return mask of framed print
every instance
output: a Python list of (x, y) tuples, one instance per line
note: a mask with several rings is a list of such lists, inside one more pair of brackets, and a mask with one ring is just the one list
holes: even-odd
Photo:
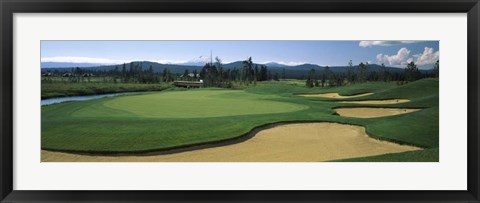
[(320, 201), (328, 202), (363, 201), (409, 202), (432, 201), (478, 202), (478, 66), (478, 1), (351, 1), (210, 1), (203, 0), (169, 1), (38, 1), (2, 1), (1, 64), (1, 202), (21, 202), (78, 201), (82, 202), (153, 201), (225, 202)]

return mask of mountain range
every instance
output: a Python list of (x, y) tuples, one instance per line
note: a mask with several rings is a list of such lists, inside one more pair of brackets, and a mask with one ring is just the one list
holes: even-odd
[[(128, 71), (131, 63), (136, 65), (140, 64), (144, 70), (149, 68), (151, 66), (155, 72), (160, 72), (167, 68), (169, 69), (171, 73), (177, 74), (181, 74), (186, 70), (200, 72), (205, 62), (192, 63), (186, 64), (166, 64), (148, 61), (134, 61), (134, 62), (126, 63), (125, 65)], [(106, 71), (117, 69), (122, 70), (123, 64), (105, 65), (82, 63), (71, 63), (49, 62), (42, 62), (41, 65), (43, 71), (52, 71), (56, 70), (62, 72), (69, 71), (69, 69), (78, 67), (84, 69)], [(317, 73), (324, 70), (326, 66), (322, 66), (314, 64), (304, 64), (292, 66), (272, 62), (264, 64), (253, 64), (256, 65), (266, 65), (271, 72), (281, 74), (285, 71), (285, 74), (294, 77), (301, 77), (306, 76), (307, 72), (312, 69), (315, 69)], [(243, 67), (242, 61), (235, 61), (237, 62), (227, 63), (222, 65), (224, 69), (230, 69)], [(330, 70), (335, 73), (346, 73), (348, 66), (331, 66)], [(381, 71), (381, 66), (376, 64), (369, 64), (368, 69), (370, 71)], [(386, 67), (389, 72), (394, 73), (399, 73), (404, 71), (404, 68)], [(422, 70), (422, 72), (428, 72), (432, 70)], [(359, 66), (353, 66), (355, 71)]]

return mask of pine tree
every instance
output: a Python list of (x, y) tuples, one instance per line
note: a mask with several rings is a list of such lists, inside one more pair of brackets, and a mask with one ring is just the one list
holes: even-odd
[(439, 76), (439, 61), (438, 59), (434, 65), (434, 74), (437, 79)]
[(421, 74), (416, 64), (412, 61), (409, 63), (408, 63), (406, 68), (405, 69), (405, 79), (408, 81), (414, 81), (420, 78)]

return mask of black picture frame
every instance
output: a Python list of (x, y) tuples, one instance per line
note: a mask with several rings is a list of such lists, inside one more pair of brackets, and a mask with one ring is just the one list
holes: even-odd
[[(0, 128), (1, 132), (0, 141), (0, 199), (4, 202), (64, 202), (68, 201), (83, 202), (199, 202), (271, 202), (275, 201), (290, 202), (312, 201), (319, 202), (379, 202), (417, 202), (422, 201), (437, 202), (479, 202), (479, 141), (478, 137), (479, 93), (479, 36), (479, 20), (480, 6), (477, 0), (335, 0), (232, 0), (226, 1), (216, 0), (87, 0), (0, 0), (1, 20), (1, 27), (0, 36), (1, 40), (0, 103)], [(264, 12), (269, 13), (315, 13), (319, 12), (338, 13), (467, 13), (468, 23), (468, 172), (468, 189), (464, 191), (33, 191), (13, 190), (13, 109), (14, 103), (13, 96), (13, 14), (18, 13), (117, 13), (125, 13), (159, 12), (174, 13), (227, 13), (231, 12), (242, 13)]]

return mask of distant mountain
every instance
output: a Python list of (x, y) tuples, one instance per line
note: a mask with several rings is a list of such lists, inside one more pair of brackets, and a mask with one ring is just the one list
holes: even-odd
[(417, 67), (421, 70), (427, 70), (434, 69), (434, 64), (428, 64), (426, 65), (417, 65)]
[[(221, 65), (223, 66), (223, 68), (227, 69), (240, 68), (244, 66), (242, 61), (235, 61), (237, 62), (233, 62)], [(258, 65), (262, 65), (260, 64), (255, 64)]]
[(287, 67), (288, 65), (276, 63), (277, 62), (270, 62), (268, 63), (262, 64), (267, 66), (270, 67)]
[(106, 65), (111, 65), (113, 64), (108, 64), (90, 63), (80, 63), (62, 62), (41, 62), (41, 68), (63, 68), (82, 67), (90, 67)]
[[(168, 68), (172, 73), (179, 74), (183, 73), (187, 68), (191, 73), (194, 70), (200, 71), (203, 66), (176, 65), (177, 64), (163, 64), (154, 62), (146, 61), (133, 61), (135, 62), (126, 63), (125, 65), (127, 70), (129, 69), (132, 64), (137, 66), (141, 65), (142, 69), (146, 70), (147, 69), (151, 66), (155, 73), (156, 72), (161, 72), (166, 68)], [(117, 64), (115, 65), (102, 65), (87, 67), (82, 67), (82, 69), (90, 70), (107, 71), (113, 70), (117, 67), (120, 72), (122, 70), (123, 66), (123, 64)], [(52, 68), (43, 68), (43, 70), (50, 71), (48, 70), (55, 71), (61, 71), (59, 72), (69, 71), (69, 68), (74, 68), (79, 66), (70, 66), (72, 67)]]
[[(260, 66), (264, 65), (267, 66), (269, 68), (277, 68), (290, 67), (294, 67), (292, 66), (288, 66), (286, 65), (273, 62), (271, 62), (269, 63), (262, 64), (258, 63), (254, 63), (254, 67), (255, 65)], [(244, 66), (243, 61), (236, 61), (234, 62), (223, 64), (223, 67), (228, 69), (229, 68), (239, 68)]]
[[(314, 64), (305, 64), (293, 66), (289, 66), (275, 63), (269, 63), (267, 64), (253, 64), (257, 66), (266, 65), (269, 71), (273, 74), (277, 73), (281, 75), (285, 72), (286, 76), (292, 78), (303, 78), (307, 76), (309, 70), (314, 69), (318, 75), (320, 74), (325, 70), (326, 66), (321, 66)], [(200, 62), (188, 64), (164, 64), (147, 61), (137, 61), (125, 64), (127, 70), (129, 69), (132, 63), (137, 66), (141, 65), (142, 69), (146, 70), (151, 66), (156, 73), (162, 72), (165, 68), (169, 69), (171, 73), (178, 74), (182, 74), (186, 69), (190, 72), (195, 71), (200, 72), (205, 62)], [(43, 66), (48, 64), (42, 64), (43, 71), (52, 71), (56, 70), (61, 72), (70, 71), (70, 68), (74, 68), (79, 67), (83, 69), (105, 71), (113, 70), (117, 67), (120, 72), (122, 70), (123, 64), (111, 65), (91, 65), (88, 67), (84, 67), (89, 64), (83, 64), (84, 66), (80, 66), (81, 64), (75, 64), (69, 63), (57, 64), (53, 67)], [(242, 61), (237, 61), (235, 62), (223, 64), (223, 68), (226, 69), (240, 68), (244, 66)], [(330, 69), (333, 73), (346, 73), (348, 66), (331, 66)], [(387, 67), (387, 70), (392, 73), (400, 73), (404, 71), (405, 68)], [(376, 64), (370, 64), (368, 67), (368, 71), (381, 71), (381, 66)], [(428, 73), (433, 70), (429, 69), (427, 70), (420, 70), (424, 73)], [(353, 66), (353, 71), (357, 71), (359, 66)]]
[(208, 62), (204, 62), (201, 61), (197, 62), (193, 62), (177, 63), (173, 65), (177, 65), (192, 66), (202, 66), (202, 67)]

